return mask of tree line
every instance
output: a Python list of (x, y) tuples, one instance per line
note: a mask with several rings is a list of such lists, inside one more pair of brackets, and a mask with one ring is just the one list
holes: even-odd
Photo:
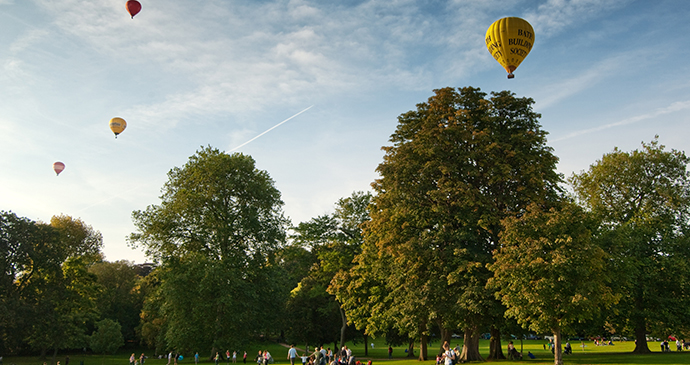
[(127, 240), (134, 247), (143, 249), (156, 265), (152, 272), (126, 262), (109, 263), (102, 259), (100, 234), (79, 220), (60, 215), (46, 225), (2, 211), (0, 233), (4, 248), (0, 352), (13, 353), (87, 347), (109, 352), (104, 343), (119, 343), (117, 325), (123, 341), (136, 342), (163, 351), (214, 353), (224, 348), (237, 349), (262, 339), (339, 347), (347, 340), (367, 341), (368, 336), (385, 337), (388, 344), (409, 346), (408, 355), (427, 360), (429, 337), (449, 341), (455, 332), (464, 337), (461, 361), (484, 360), (479, 353), (480, 334), (491, 333), (489, 358), (504, 358), (500, 340), (532, 332), (553, 334), (556, 346), (555, 363), (562, 364), (560, 344), (565, 335), (622, 335), (636, 338), (636, 353), (649, 352), (646, 335), (690, 337), (688, 311), (690, 283), (690, 243), (688, 239), (690, 184), (685, 153), (660, 146), (656, 138), (630, 153), (615, 149), (583, 171), (566, 178), (556, 171), (558, 160), (548, 143), (531, 98), (519, 98), (509, 91), (487, 94), (474, 87), (440, 89), (414, 109), (401, 115), (372, 185), (373, 193), (357, 192), (336, 202), (334, 211), (293, 226), (283, 212), (281, 196), (268, 172), (257, 169), (252, 157), (204, 146), (183, 165), (170, 170), (159, 203), (132, 213), (136, 230)]

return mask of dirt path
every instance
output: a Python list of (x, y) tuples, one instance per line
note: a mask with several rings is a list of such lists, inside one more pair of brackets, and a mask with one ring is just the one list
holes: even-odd
[[(291, 346), (287, 344), (283, 343), (280, 343), (278, 344), (284, 347), (289, 349)], [(306, 352), (303, 349), (296, 347), (295, 348), (296, 350), (302, 352)]]

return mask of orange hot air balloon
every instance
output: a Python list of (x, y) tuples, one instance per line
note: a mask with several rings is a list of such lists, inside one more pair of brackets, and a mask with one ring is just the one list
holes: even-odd
[(126, 4), (127, 11), (128, 11), (132, 18), (140, 12), (142, 7), (140, 3), (138, 1), (134, 0), (128, 0)]
[(508, 79), (514, 78), (513, 72), (530, 52), (534, 43), (535, 34), (531, 25), (523, 19), (515, 17), (507, 17), (495, 21), (488, 29), (486, 33), (485, 40), (487, 48), (492, 55), (505, 69), (508, 73)]
[(56, 176), (60, 176), (59, 175), (65, 168), (65, 167), (64, 163), (60, 162), (56, 162), (53, 164), (53, 168), (56, 173)]

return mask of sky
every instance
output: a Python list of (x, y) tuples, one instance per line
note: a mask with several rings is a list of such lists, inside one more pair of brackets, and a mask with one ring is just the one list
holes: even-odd
[[(427, 100), (438, 88), (473, 86), (487, 92), (509, 90), (519, 97), (530, 97), (559, 163), (558, 170), (566, 177), (582, 171), (615, 148), (631, 152), (656, 138), (669, 149), (690, 152), (690, 40), (690, 1), (684, 0), (457, 0), (453, 1), (375, 0), (308, 1), (299, 0), (140, 0), (142, 11), (132, 19), (125, 9), (126, 0), (0, 0), (0, 209), (36, 221), (49, 222), (53, 215), (65, 214), (81, 220), (103, 234), (105, 259), (147, 262), (142, 249), (129, 247), (126, 238), (135, 230), (130, 214), (158, 203), (169, 169), (183, 166), (196, 151), (206, 146), (253, 156), (259, 169), (267, 171), (281, 192), (285, 214), (295, 224), (332, 212), (338, 199), (369, 189), (399, 116)], [(506, 16), (522, 17), (535, 29), (534, 47), (510, 80), (485, 47), (484, 36), (492, 22)], [(129, 124), (117, 140), (107, 126), (112, 117), (123, 117)], [(51, 167), (58, 160), (67, 166), (58, 177)]]

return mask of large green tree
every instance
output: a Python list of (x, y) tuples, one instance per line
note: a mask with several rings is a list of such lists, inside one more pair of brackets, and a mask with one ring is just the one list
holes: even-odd
[(14, 213), (2, 211), (0, 215), (0, 270), (2, 274), (0, 278), (0, 351), (6, 354), (16, 353), (22, 349), (25, 339), (29, 334), (29, 330), (35, 318), (34, 307), (31, 300), (31, 293), (35, 291), (35, 277), (41, 276), (39, 272), (49, 269), (56, 272), (60, 262), (55, 248), (58, 247), (59, 237), (57, 232), (49, 226), (37, 223), (27, 218), (19, 217)]
[(88, 274), (87, 268), (99, 255), (102, 242), (100, 234), (82, 221), (64, 215), (52, 217), (50, 225), (18, 217), (14, 214), (2, 212), (0, 216), (0, 249), (2, 256), (0, 263), (3, 273), (0, 286), (0, 334), (4, 353), (12, 353), (27, 347), (40, 351), (43, 359), (48, 349), (53, 349), (53, 362), (59, 349), (85, 346), (87, 328), (97, 317), (94, 301), (95, 291), (94, 277)]
[(53, 349), (53, 363), (55, 362), (58, 350), (63, 349), (84, 347), (88, 344), (87, 331), (98, 318), (96, 303), (97, 286), (96, 277), (88, 272), (88, 268), (95, 262), (101, 259), (102, 234), (80, 220), (65, 215), (53, 216), (49, 227), (57, 233), (57, 240), (43, 246), (50, 247), (53, 258), (53, 265), (42, 266), (30, 279), (29, 291), (26, 298), (32, 308), (33, 315), (41, 320), (32, 320), (30, 327), (30, 332), (26, 339), (27, 343), (33, 348), (41, 351), (41, 358), (45, 357), (46, 350)]
[[(431, 98), (398, 118), (399, 124), (389, 140), (394, 144), (384, 148), (384, 160), (377, 169), (381, 177), (372, 184), (377, 194), (373, 199), (372, 220), (364, 229), (373, 257), (386, 260), (385, 274), (386, 300), (391, 309), (380, 313), (398, 313), (396, 322), (418, 328), (421, 350), (420, 358), (426, 358), (425, 341), (430, 321), (434, 321), (442, 330), (442, 338), (448, 339), (455, 328), (462, 328), (465, 336), (462, 360), (479, 360), (478, 337), (480, 329), (490, 326), (500, 305), (484, 286), (492, 273), (485, 266), (492, 261), (492, 251), (496, 248), (503, 218), (521, 213), (529, 203), (555, 199), (558, 194), (560, 177), (555, 170), (557, 159), (546, 144), (546, 133), (540, 126), (530, 98), (519, 98), (507, 91), (493, 93), (490, 97), (476, 88), (466, 87), (461, 89), (445, 88), (436, 90)], [(367, 270), (359, 270), (360, 275), (369, 275)], [(501, 353), (493, 353), (490, 357), (501, 357)]]
[(144, 247), (148, 255), (162, 263), (159, 275), (160, 285), (153, 295), (162, 300), (158, 314), (150, 316), (151, 320), (164, 319), (156, 328), (164, 331), (165, 347), (182, 351), (197, 351), (206, 349), (210, 355), (216, 348), (235, 348), (270, 329), (270, 324), (278, 322), (288, 290), (274, 260), (275, 251), (284, 244), (287, 221), (283, 215), (280, 195), (268, 173), (257, 169), (254, 160), (249, 156), (237, 153), (230, 155), (208, 146), (196, 152), (182, 168), (172, 168), (162, 190), (161, 203), (133, 213), (133, 219), (138, 231), (128, 238), (133, 245)]
[(683, 152), (674, 150), (668, 151), (655, 140), (648, 144), (643, 143), (641, 149), (626, 152), (615, 149), (590, 166), (588, 170), (572, 176), (570, 180), (579, 201), (600, 219), (602, 228), (600, 235), (610, 256), (616, 290), (623, 296), (609, 319), (622, 330), (628, 329), (635, 333), (636, 345), (635, 353), (649, 353), (645, 334), (677, 330), (687, 326), (689, 321), (685, 312), (690, 292), (690, 243), (688, 239), (690, 210), (690, 175), (687, 170), (688, 158)]
[(522, 326), (538, 333), (552, 332), (554, 336), (555, 353), (555, 365), (562, 365), (561, 334), (571, 329), (572, 324), (594, 318), (600, 309), (608, 307), (618, 299), (607, 284), (611, 280), (606, 265), (607, 256), (602, 248), (593, 240), (593, 233), (596, 229), (596, 221), (574, 203), (564, 202), (547, 211), (542, 205), (532, 204), (521, 217), (507, 217), (504, 221), (504, 229), (501, 235), (500, 246), (494, 253), (494, 262), (488, 267), (495, 273), (488, 286), (496, 290), (496, 294), (507, 308), (505, 315), (516, 319)]
[(302, 222), (293, 228), (294, 233), (291, 237), (293, 241), (293, 246), (303, 248), (313, 256), (313, 263), (297, 287), (293, 289), (288, 304), (289, 334), (302, 341), (320, 344), (339, 341), (339, 347), (343, 346), (346, 340), (348, 325), (345, 313), (335, 296), (328, 291), (332, 280), (339, 272), (349, 270), (356, 255), (361, 251), (362, 237), (361, 225), (369, 219), (368, 208), (372, 195), (367, 192), (354, 192), (351, 196), (339, 199), (333, 213), (319, 216), (306, 222)]

